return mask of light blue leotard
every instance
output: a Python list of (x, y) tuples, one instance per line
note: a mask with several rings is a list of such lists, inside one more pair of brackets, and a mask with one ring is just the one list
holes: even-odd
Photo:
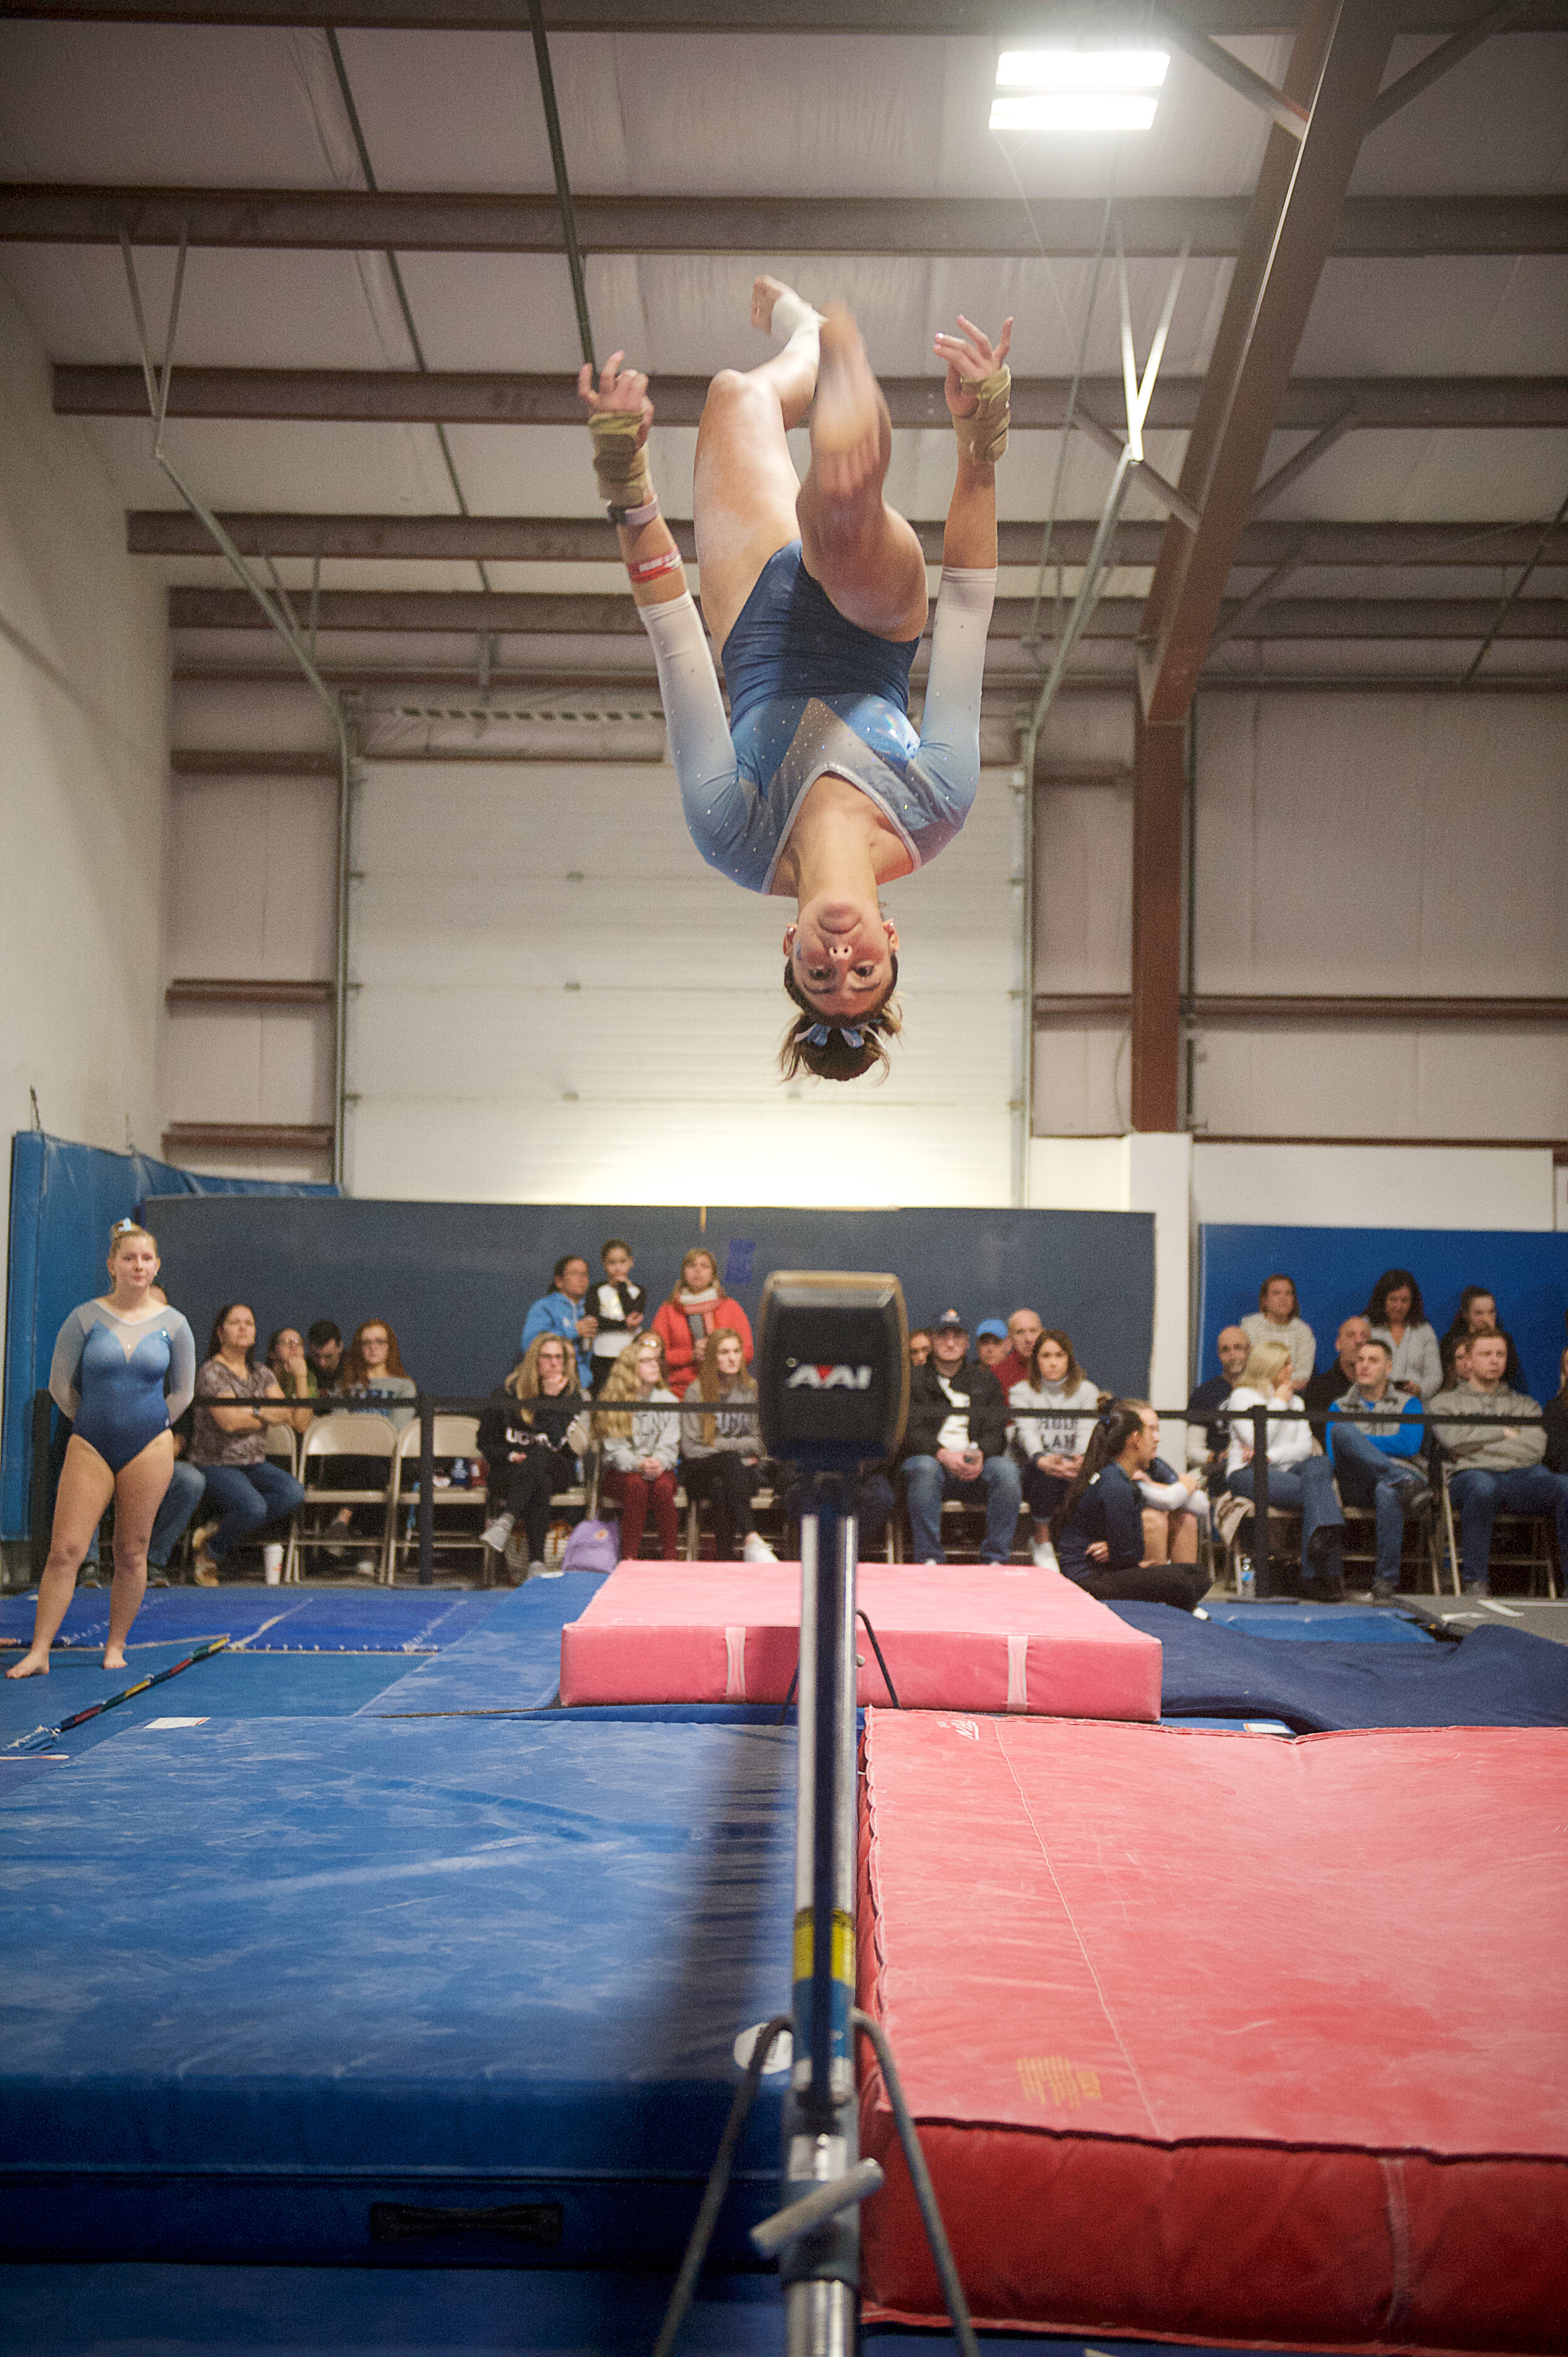
[(961, 831), (978, 786), (980, 691), (995, 573), (945, 570), (938, 600), (921, 732), (918, 736), (907, 713), (908, 676), (917, 642), (885, 641), (846, 621), (804, 569), (798, 540), (770, 556), (723, 650), (733, 709), (726, 720), (708, 649), (690, 596), (639, 610), (654, 646), (670, 745), (689, 830), (703, 858), (744, 888), (768, 893), (801, 801), (824, 772), (844, 778), (874, 802), (902, 840), (916, 869), (939, 854)]
[[(116, 1475), (183, 1414), (194, 1395), (196, 1360), (194, 1339), (183, 1315), (166, 1308), (145, 1319), (124, 1319), (100, 1301), (91, 1299), (73, 1311), (59, 1329), (51, 1363), (49, 1391), (62, 1413), (73, 1420), (75, 1435), (91, 1445)], [(125, 1342), (136, 1337), (128, 1353)]]

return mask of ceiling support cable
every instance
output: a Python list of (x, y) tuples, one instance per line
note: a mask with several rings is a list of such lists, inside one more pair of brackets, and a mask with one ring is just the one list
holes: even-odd
[(153, 457), (284, 644), (328, 712), (338, 741), (337, 947), (334, 989), (334, 1118), (331, 1139), (333, 1183), (344, 1185), (346, 1163), (346, 1026), (348, 996), (349, 837), (356, 753), (353, 729), (341, 696), (324, 680), (314, 657), (314, 596), (312, 644), (306, 646), (280, 584), (275, 598), (252, 570), (220, 522), (186, 480), (163, 445), (184, 274), (185, 242), (182, 238), (172, 293), (161, 371), (155, 370), (133, 250), (128, 234), (122, 230), (120, 241), (153, 432)]
[(1449, 38), (1381, 92), (1369, 115), (1369, 130), (1376, 128), (1484, 44), (1493, 34), (1502, 31), (1523, 12), (1523, 0), (1511, 0), (1511, 4), (1491, 8), (1469, 27)]
[(542, 0), (528, 0), (534, 55), (555, 181), (563, 236), (570, 275), (583, 357), (590, 369), (596, 369), (583, 263), (577, 237), (574, 202), (568, 177)]
[[(368, 190), (372, 194), (380, 193), (336, 29), (330, 24), (324, 28), (342, 101)], [(414, 321), (396, 252), (388, 247), (383, 253), (417, 370), (422, 374), (429, 374), (428, 365)], [(467, 518), (469, 512), (444, 425), (435, 422), (435, 433), (459, 514)], [(488, 591), (491, 586), (484, 563), (475, 561), (482, 587)]]
[(1555, 516), (1543, 531), (1539, 544), (1514, 585), (1501, 601), (1492, 623), (1461, 680), (1460, 685), (1466, 688), (1472, 683), (1506, 619), (1540, 563), (1551, 540), (1568, 516), (1568, 496), (1565, 497)]

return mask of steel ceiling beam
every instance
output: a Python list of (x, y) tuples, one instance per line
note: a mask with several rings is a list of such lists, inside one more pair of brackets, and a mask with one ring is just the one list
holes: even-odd
[[(495, 516), (230, 512), (219, 518), (242, 554), (340, 560), (473, 561), (620, 565), (618, 554), (600, 518), (565, 519)], [(1568, 528), (1550, 526), (1543, 554), (1540, 523), (1254, 522), (1242, 532), (1235, 565), (1271, 569), (1294, 556), (1305, 566), (1510, 566), (1530, 564), (1568, 565)], [(127, 512), (125, 544), (130, 554), (176, 555), (210, 554), (207, 534), (185, 511), (172, 509)], [(1118, 566), (1155, 564), (1164, 537), (1163, 522), (1122, 522), (1117, 530), (1112, 560)], [(1000, 563), (1030, 566), (1037, 561), (1042, 522), (1006, 520), (998, 525)], [(1086, 560), (1095, 528), (1091, 521), (1056, 523), (1052, 549), (1070, 567)], [(944, 526), (939, 520), (914, 522), (929, 562), (940, 562)], [(693, 526), (683, 520), (667, 519), (687, 562), (695, 559)]]
[[(14, 181), (0, 185), (0, 242), (114, 244), (124, 233), (136, 247), (177, 246), (184, 232), (191, 248), (492, 253), (564, 255), (566, 245), (557, 200), (548, 194), (82, 186)], [(573, 202), (578, 242), (584, 254), (862, 255), (1014, 258), (1095, 254), (1104, 215), (1099, 199), (979, 199), (755, 197), (577, 196)], [(1364, 196), (1345, 201), (1328, 249), (1340, 257), (1380, 258), (1561, 253), (1568, 249), (1568, 195)], [(1237, 255), (1247, 230), (1247, 198), (1125, 198), (1116, 209), (1129, 256)]]
[[(188, 368), (175, 371), (168, 396), (167, 416), (309, 422), (583, 426), (584, 414), (571, 374), (511, 374), (503, 372)], [(1276, 430), (1316, 433), (1327, 428), (1415, 430), (1568, 426), (1568, 377), (1425, 377), (1297, 378), (1287, 386), (1275, 422)], [(140, 416), (146, 413), (145, 382), (138, 364), (61, 364), (53, 370), (53, 407), (59, 415)], [(941, 377), (886, 378), (882, 385), (894, 427), (950, 431)], [(1061, 429), (1071, 383), (1068, 378), (1015, 378), (1010, 399), (1013, 431)], [(1146, 432), (1189, 430), (1198, 418), (1204, 379), (1174, 377), (1157, 382), (1145, 422)], [(707, 378), (671, 375), (651, 381), (659, 424), (696, 426), (709, 386)], [(1119, 378), (1085, 379), (1078, 407), (1090, 417), (1114, 414), (1122, 396)]]
[[(543, 18), (550, 32), (653, 33), (741, 32), (997, 38), (1077, 31), (1084, 13), (1076, 0), (544, 0)], [(0, 0), (0, 18), (265, 27), (334, 26), (342, 30), (374, 28), (517, 32), (518, 0)], [(1196, 31), (1222, 36), (1273, 34), (1293, 30), (1297, 12), (1291, 0), (1181, 0), (1180, 17)], [(1440, 36), (1464, 32), (1475, 16), (1475, 0), (1401, 0), (1397, 28), (1403, 33)], [(1511, 30), (1550, 30), (1568, 28), (1566, 0), (1528, 0)]]
[[(1154, 726), (1184, 720), (1205, 659), (1242, 531), (1251, 517), (1261, 470), (1282, 414), (1294, 361), (1345, 207), (1345, 193), (1384, 73), (1396, 27), (1391, 0), (1311, 0), (1294, 48), (1283, 87), (1291, 96), (1312, 102), (1312, 123), (1303, 141), (1272, 131), (1255, 188), (1247, 233), (1231, 282), (1180, 476), (1181, 493), (1203, 516), (1197, 533), (1172, 519), (1144, 616), (1139, 667), (1143, 716)], [(1264, 632), (1283, 604), (1261, 614), (1253, 629)]]
[[(641, 638), (641, 627), (631, 601), (620, 593), (379, 591), (321, 591), (317, 619), (319, 631)], [(1498, 616), (1496, 600), (1435, 598), (1280, 599), (1256, 616), (1246, 635), (1258, 638), (1362, 640), (1414, 639), (1479, 640)], [(171, 629), (223, 631), (264, 630), (266, 622), (244, 591), (220, 587), (176, 587), (168, 591), (168, 619)], [(1500, 636), (1522, 639), (1568, 638), (1568, 598), (1528, 597), (1518, 600), (1502, 621)], [(1139, 634), (1142, 606), (1135, 598), (1102, 598), (1086, 635), (1128, 640)], [(993, 637), (1004, 640), (1020, 635), (1031, 606), (1026, 598), (1001, 598), (993, 610)]]

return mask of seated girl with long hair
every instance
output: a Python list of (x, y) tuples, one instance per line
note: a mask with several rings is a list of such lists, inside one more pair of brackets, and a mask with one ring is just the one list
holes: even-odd
[(650, 1330), (640, 1335), (621, 1352), (598, 1397), (595, 1426), (603, 1441), (605, 1466), (601, 1486), (603, 1494), (620, 1507), (622, 1559), (635, 1559), (639, 1555), (647, 1513), (651, 1506), (662, 1559), (674, 1561), (679, 1554), (675, 1469), (680, 1448), (679, 1416), (651, 1412), (676, 1405), (675, 1394), (664, 1382), (663, 1352), (658, 1336)]
[(1149, 1601), (1193, 1611), (1208, 1588), (1208, 1575), (1193, 1565), (1161, 1561), (1165, 1544), (1164, 1515), (1144, 1506), (1139, 1484), (1156, 1458), (1160, 1434), (1158, 1418), (1147, 1403), (1122, 1399), (1107, 1407), (1091, 1432), (1081, 1465), (1052, 1523), (1059, 1568), (1065, 1576), (1102, 1601)]
[(721, 1328), (706, 1338), (698, 1381), (684, 1394), (688, 1408), (700, 1400), (703, 1410), (682, 1418), (682, 1479), (689, 1498), (708, 1501), (713, 1513), (718, 1560), (736, 1561), (736, 1538), (741, 1540), (741, 1559), (750, 1562), (775, 1562), (775, 1552), (756, 1530), (751, 1503), (760, 1484), (762, 1454), (756, 1380), (746, 1372), (739, 1334)]
[(1008, 1401), (1016, 1416), (1013, 1445), (1023, 1468), (1025, 1495), (1033, 1515), (1032, 1551), (1036, 1565), (1049, 1561), (1049, 1523), (1078, 1473), (1099, 1412), (1100, 1393), (1078, 1363), (1070, 1338), (1062, 1329), (1043, 1329), (1032, 1347), (1026, 1378), (1012, 1385)]
[(576, 1486), (579, 1477), (577, 1455), (588, 1443), (588, 1428), (582, 1404), (575, 1351), (559, 1334), (538, 1335), (504, 1381), (493, 1405), (479, 1417), (478, 1446), (488, 1468), (488, 1498), (500, 1507), (483, 1533), (485, 1546), (503, 1554), (517, 1520), (523, 1523), (529, 1552), (528, 1577), (559, 1576), (546, 1566), (544, 1555), (552, 1497)]
[[(653, 414), (646, 376), (614, 353), (596, 383), (585, 364), (577, 387), (589, 410), (596, 471), (656, 661), (671, 752), (688, 827), (702, 856), (740, 888), (797, 901), (797, 917), (783, 930), (784, 985), (795, 1013), (779, 1060), (787, 1077), (801, 1069), (842, 1082), (887, 1061), (886, 1041), (899, 1030), (897, 933), (881, 908), (881, 888), (929, 864), (961, 831), (978, 790), (981, 688), (997, 567), (995, 463), (1007, 443), (1010, 319), (994, 342), (960, 315), (958, 334), (935, 337), (958, 447), (920, 734), (908, 720), (908, 673), (929, 614), (925, 557), (914, 529), (882, 496), (892, 447), (889, 414), (853, 317), (841, 305), (822, 315), (780, 281), (759, 275), (753, 287), (752, 323), (783, 347), (758, 368), (714, 377), (697, 436), (693, 501), (703, 620), (724, 663), (731, 706), (726, 717), (709, 647), (650, 476), (645, 447)], [(797, 477), (786, 434), (807, 423), (812, 457), (804, 484)]]

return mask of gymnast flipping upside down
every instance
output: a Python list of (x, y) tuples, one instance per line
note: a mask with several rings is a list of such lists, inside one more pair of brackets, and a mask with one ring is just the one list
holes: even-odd
[[(925, 563), (914, 528), (882, 498), (891, 446), (890, 418), (852, 316), (840, 306), (822, 316), (777, 279), (756, 279), (751, 319), (783, 346), (761, 367), (713, 379), (698, 433), (693, 504), (703, 616), (725, 666), (731, 709), (726, 722), (709, 647), (649, 473), (646, 446), (653, 414), (646, 376), (611, 357), (596, 385), (585, 365), (577, 384), (589, 411), (596, 469), (655, 656), (670, 744), (688, 826), (703, 858), (745, 889), (797, 899), (797, 920), (784, 930), (785, 989), (798, 1009), (780, 1053), (781, 1070), (846, 1082), (887, 1060), (885, 1040), (898, 1031), (897, 930), (881, 910), (878, 889), (932, 859), (961, 831), (978, 787), (980, 694), (997, 564), (994, 465), (1007, 439), (1010, 319), (994, 344), (968, 320), (934, 339), (959, 445), (920, 734), (908, 719), (908, 672), (928, 617)], [(804, 483), (797, 479), (785, 434), (809, 416), (811, 460)]]

